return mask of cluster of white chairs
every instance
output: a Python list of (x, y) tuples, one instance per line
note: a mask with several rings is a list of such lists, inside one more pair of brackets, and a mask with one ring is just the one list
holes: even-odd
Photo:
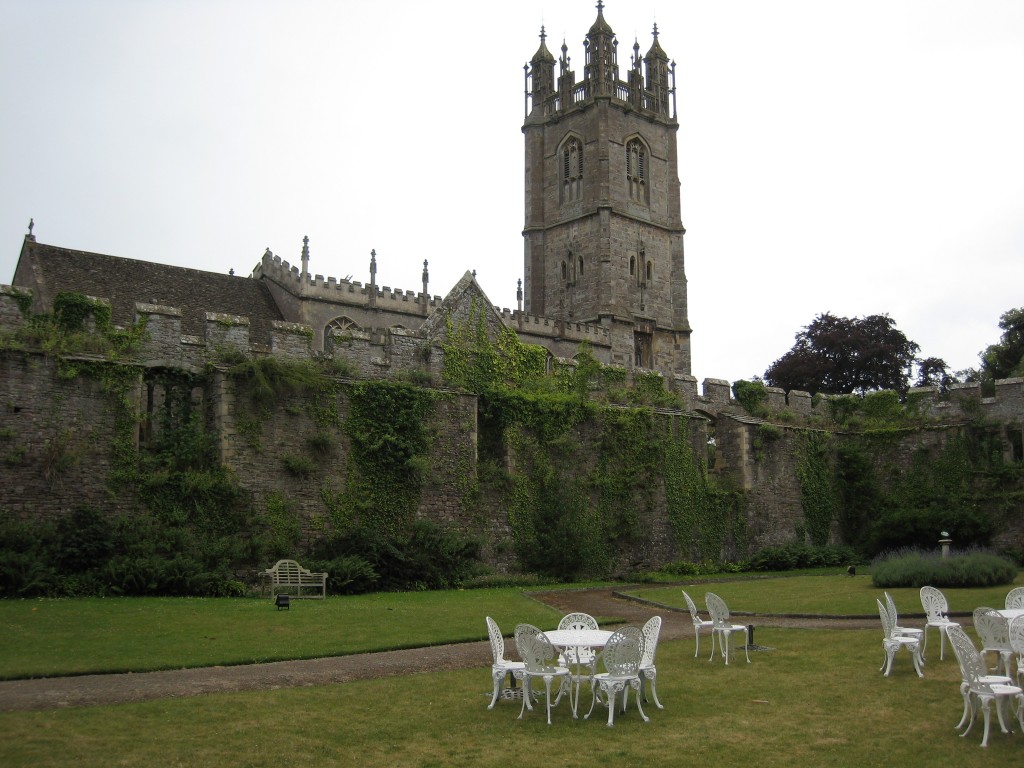
[[(548, 725), (551, 725), (551, 709), (565, 697), (569, 700), (573, 718), (578, 717), (580, 692), (583, 682), (590, 685), (592, 697), (590, 709), (583, 718), (588, 719), (598, 704), (608, 708), (608, 727), (613, 726), (617, 704), (621, 699), (621, 713), (626, 711), (630, 689), (634, 690), (638, 712), (645, 723), (649, 721), (640, 701), (648, 702), (648, 691), (658, 709), (664, 708), (657, 696), (655, 658), (662, 621), (661, 616), (654, 616), (641, 627), (625, 626), (610, 633), (602, 647), (568, 646), (558, 651), (545, 632), (530, 624), (517, 624), (513, 635), (519, 660), (505, 658), (505, 639), (497, 623), (488, 615), (486, 621), (492, 654), (492, 670), (493, 690), (488, 709), (492, 709), (507, 689), (522, 700), (519, 718), (533, 708), (534, 698), (540, 694), (533, 689), (536, 683), (543, 681)], [(596, 620), (586, 613), (570, 613), (559, 622), (558, 630), (595, 631), (600, 629)], [(520, 691), (515, 691), (516, 681), (521, 683)], [(510, 680), (510, 689), (505, 688), (506, 680)], [(605, 671), (598, 671), (599, 662)]]
[[(981, 606), (973, 612), (973, 624), (981, 644), (979, 650), (963, 627), (948, 617), (948, 603), (941, 591), (933, 587), (921, 587), (920, 595), (926, 618), (924, 629), (900, 626), (896, 605), (888, 593), (884, 593), (885, 603), (876, 599), (883, 628), (883, 647), (887, 656), (882, 668), (887, 676), (891, 674), (894, 653), (905, 646), (911, 654), (918, 675), (923, 676), (928, 627), (938, 628), (941, 637), (940, 660), (944, 657), (945, 640), (949, 641), (959, 664), (961, 673), (960, 691), (964, 708), (960, 721), (955, 727), (965, 737), (970, 731), (980, 711), (985, 723), (981, 746), (987, 746), (990, 731), (991, 709), (995, 707), (1001, 731), (1008, 734), (1011, 705), (1020, 727), (1024, 732), (1024, 607), (1024, 587), (1011, 590), (1006, 597), (1003, 611)], [(994, 667), (989, 668), (987, 658), (994, 653)]]
[(714, 660), (716, 639), (726, 665), (729, 664), (730, 651), (734, 638), (741, 638), (745, 641), (743, 646), (747, 662), (750, 663), (749, 646), (747, 640), (748, 630), (745, 625), (732, 623), (729, 609), (724, 600), (715, 593), (707, 592), (704, 597), (710, 619), (702, 619), (692, 598), (683, 589), (682, 593), (686, 602), (694, 626), (696, 643), (695, 658), (699, 656), (700, 631), (705, 629), (710, 631), (712, 648), (709, 661)]

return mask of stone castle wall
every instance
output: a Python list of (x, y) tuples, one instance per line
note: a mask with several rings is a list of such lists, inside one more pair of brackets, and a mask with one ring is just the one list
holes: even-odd
[[(61, 375), (56, 358), (39, 352), (10, 350), (0, 355), (0, 484), (4, 489), (2, 508), (22, 519), (56, 519), (85, 503), (113, 513), (128, 513), (134, 505), (129, 489), (110, 493), (111, 455), (119, 406), (97, 379)], [(660, 412), (655, 418), (688, 422), (695, 450), (715, 437), (713, 472), (746, 492), (749, 548), (754, 549), (791, 540), (803, 522), (797, 467), (800, 428), (781, 424), (782, 436), (764, 451), (757, 448), (760, 420), (746, 416), (731, 397), (728, 381), (705, 379), (700, 394), (694, 377), (678, 375), (665, 383), (686, 402), (686, 412)], [(344, 490), (348, 442), (339, 430), (335, 454), (319, 459), (308, 477), (296, 477), (285, 469), (287, 455), (309, 455), (307, 440), (315, 427), (304, 410), (284, 401), (271, 411), (255, 438), (239, 424), (249, 413), (225, 375), (216, 372), (205, 390), (193, 396), (204, 399), (220, 434), (222, 459), (259, 506), (276, 492), (300, 508), (310, 536), (320, 529), (328, 513), (324, 497)], [(480, 503), (469, 503), (477, 456), (477, 398), (471, 394), (451, 393), (439, 401), (430, 429), (434, 437), (418, 515), (457, 529), (483, 534), (492, 564), (510, 567), (512, 552), (499, 544), (510, 540), (507, 511), (482, 487)], [(146, 341), (133, 369), (141, 371), (128, 399), (140, 415), (160, 396), (147, 386), (146, 369), (174, 368), (199, 372), (231, 353), (247, 357), (270, 355), (293, 361), (312, 358), (309, 327), (275, 322), (269, 345), (252, 345), (247, 318), (209, 313), (203, 338), (181, 334), (180, 312), (172, 307), (138, 304), (137, 315), (146, 320)], [(335, 348), (336, 359), (344, 360), (356, 378), (379, 379), (419, 372), (440, 385), (442, 352), (439, 346), (424, 360), (422, 337), (397, 328), (380, 338), (353, 332)], [(977, 386), (956, 386), (945, 396), (929, 390), (913, 392), (953, 432), (968, 419), (981, 415), (1020, 428), (1024, 404), (1024, 379), (998, 382), (995, 397), (983, 399)], [(680, 557), (669, 525), (663, 488), (655, 489), (652, 518), (644, 521), (645, 539), (635, 545), (630, 565), (656, 565)], [(806, 393), (769, 391), (769, 409), (813, 419), (821, 409)], [(25, 323), (16, 288), (0, 287), (0, 336)], [(909, 433), (891, 460), (904, 462), (924, 438)], [(943, 440), (944, 427), (927, 430), (927, 441)], [(1000, 531), (1001, 539), (1024, 535), (1024, 530)], [(62, 364), (89, 363), (89, 356), (78, 356)], [(337, 406), (343, 414), (348, 405), (342, 400)]]
[[(89, 505), (113, 514), (127, 513), (133, 505), (130, 496), (111, 494), (108, 485), (113, 467), (112, 456), (118, 407), (100, 381), (87, 377), (67, 378), (59, 374), (56, 360), (51, 356), (29, 353), (0, 353), (0, 489), (0, 507), (17, 519), (27, 521), (56, 521), (78, 506)], [(139, 408), (142, 391), (140, 376), (138, 386), (129, 394), (135, 408)], [(65, 361), (74, 366), (76, 359)]]

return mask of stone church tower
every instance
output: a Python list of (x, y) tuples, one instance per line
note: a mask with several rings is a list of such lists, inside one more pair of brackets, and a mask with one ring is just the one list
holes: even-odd
[(624, 80), (620, 75), (616, 35), (603, 16), (604, 3), (599, 0), (597, 18), (584, 39), (585, 61), (582, 81), (577, 83), (564, 42), (558, 60), (549, 52), (543, 27), (540, 46), (526, 68), (525, 171), (525, 312), (573, 323), (598, 324), (608, 329), (612, 342), (610, 363), (690, 375), (691, 358), (678, 172), (674, 66), (659, 44), (656, 24), (650, 49), (641, 57), (639, 44), (635, 42)]

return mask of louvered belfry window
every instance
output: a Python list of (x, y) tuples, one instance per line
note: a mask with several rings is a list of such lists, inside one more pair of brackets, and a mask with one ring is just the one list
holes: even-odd
[(643, 143), (638, 139), (633, 139), (626, 144), (626, 174), (630, 197), (637, 202), (647, 204), (647, 151)]
[(571, 202), (580, 199), (582, 190), (583, 164), (583, 148), (581, 142), (575, 138), (571, 138), (563, 144), (562, 155), (562, 203)]

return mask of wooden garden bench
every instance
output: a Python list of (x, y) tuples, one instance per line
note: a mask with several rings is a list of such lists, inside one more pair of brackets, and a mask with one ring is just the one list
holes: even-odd
[[(326, 589), (327, 573), (314, 573), (299, 565), (295, 560), (280, 560), (272, 567), (262, 572), (270, 579), (270, 597), (274, 598), (277, 593), (295, 591), (289, 596), (296, 598), (312, 598), (321, 599), (326, 597)], [(319, 594), (303, 594), (304, 589), (308, 591), (313, 590)]]

